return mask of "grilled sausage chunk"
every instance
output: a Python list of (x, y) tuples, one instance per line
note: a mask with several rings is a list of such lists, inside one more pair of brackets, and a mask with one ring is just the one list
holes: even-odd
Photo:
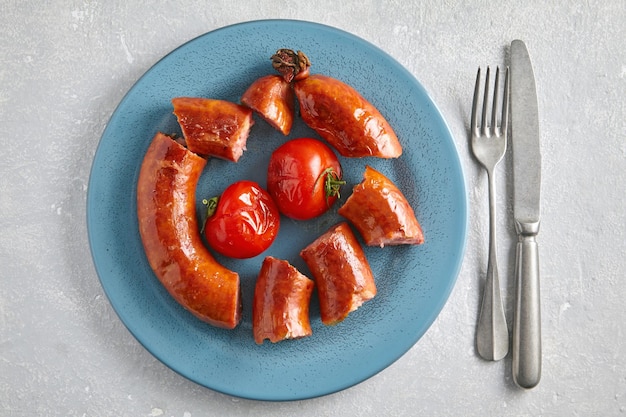
[(313, 281), (301, 273), (287, 261), (268, 256), (264, 260), (256, 282), (253, 303), (253, 329), (254, 339), (257, 344), (262, 344), (265, 339), (269, 339), (273, 343), (283, 340), (306, 337), (312, 334), (309, 316), (309, 304), (314, 285)]
[(314, 277), (318, 292), (319, 298), (321, 320), (326, 325), (331, 325), (339, 323), (347, 317), (349, 313), (357, 309), (365, 302), (373, 298), (377, 291), (372, 272), (362, 248), (348, 224), (344, 222), (332, 227), (325, 233), (301, 251), (300, 255), (305, 261)]
[(290, 83), (286, 82), (280, 75), (268, 75), (259, 78), (252, 83), (244, 93), (241, 98), (242, 104), (252, 109), (265, 119), (268, 123), (284, 135), (288, 135), (293, 124), (295, 107), (295, 97), (293, 89)]
[(203, 244), (198, 227), (195, 206), (195, 189), (201, 173), (206, 164), (206, 160), (191, 152), (168, 136), (157, 133), (147, 151), (140, 170), (137, 187), (137, 211), (140, 235), (148, 261), (156, 276), (176, 301), (200, 319), (215, 326), (232, 329), (239, 323), (241, 312), (240, 284), (238, 274), (225, 268), (216, 261)]
[(314, 74), (294, 83), (294, 90), (299, 103), (300, 113), (305, 123), (316, 131), (319, 135), (333, 146), (343, 157), (361, 157), (398, 158), (402, 153), (402, 147), (392, 127), (377, 109), (352, 87), (337, 79), (319, 74)]
[(421, 226), (416, 218), (413, 210), (403, 194), (392, 181), (382, 174), (369, 166), (365, 167), (364, 180), (353, 188), (353, 192), (343, 205), (337, 212), (350, 221), (356, 228), (362, 236), (367, 245), (384, 247), (385, 245), (420, 244), (424, 243), (424, 238)]
[(193, 152), (205, 156), (212, 156), (237, 162), (245, 149), (251, 126), (253, 125), (252, 110), (242, 105), (223, 100), (189, 97), (179, 97), (172, 100), (174, 111), (182, 130), (188, 149)]

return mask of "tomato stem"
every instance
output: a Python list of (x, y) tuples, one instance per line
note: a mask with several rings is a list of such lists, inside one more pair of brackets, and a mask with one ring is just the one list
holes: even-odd
[(324, 187), (327, 205), (330, 206), (330, 198), (333, 197), (340, 198), (340, 190), (342, 185), (346, 184), (346, 181), (342, 180), (338, 173), (331, 167), (324, 170), (318, 177), (314, 185), (314, 189), (316, 188), (319, 181), (324, 177)]
[(214, 215), (217, 208), (218, 200), (219, 202), (219, 198), (220, 197), (216, 196), (209, 199), (203, 199), (202, 202), (203, 205), (206, 206), (206, 210), (204, 218), (202, 222), (202, 224), (200, 232), (203, 233), (208, 219)]

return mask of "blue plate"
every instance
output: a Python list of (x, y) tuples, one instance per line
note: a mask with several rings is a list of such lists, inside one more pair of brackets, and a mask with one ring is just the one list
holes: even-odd
[[(92, 166), (87, 199), (87, 222), (92, 255), (102, 285), (116, 313), (138, 341), (167, 366), (198, 384), (230, 395), (259, 400), (296, 400), (329, 394), (357, 384), (389, 366), (416, 343), (437, 317), (453, 288), (462, 260), (466, 238), (467, 204), (462, 169), (451, 133), (433, 101), (415, 78), (391, 57), (366, 41), (338, 29), (303, 21), (267, 20), (232, 25), (203, 35), (177, 48), (146, 72), (125, 96), (111, 118), (99, 144)], [(357, 89), (384, 114), (397, 132), (405, 152), (396, 160), (340, 158), (348, 184), (343, 197), (361, 180), (366, 163), (383, 172), (403, 190), (423, 227), (426, 241), (423, 245), (365, 249), (377, 281), (378, 295), (335, 327), (322, 326), (316, 297), (311, 305), (312, 337), (257, 346), (252, 337), (251, 308), (255, 278), (265, 254), (289, 260), (305, 274), (310, 273), (298, 255), (300, 250), (342, 218), (335, 213), (340, 204), (316, 220), (301, 223), (284, 218), (276, 241), (263, 255), (243, 261), (216, 256), (218, 260), (241, 275), (244, 307), (242, 322), (235, 330), (216, 329), (196, 319), (173, 300), (157, 280), (147, 262), (138, 231), (136, 211), (136, 184), (143, 155), (156, 132), (181, 133), (171, 107), (173, 96), (201, 96), (237, 101), (254, 79), (273, 72), (269, 58), (280, 47), (305, 51), (312, 62), (312, 73), (322, 73), (341, 79)], [(252, 179), (264, 186), (266, 168), (271, 152), (287, 139), (257, 117), (244, 154), (237, 164), (211, 158), (201, 178), (197, 193), (199, 211), (202, 198), (219, 194), (228, 184), (240, 179)], [(298, 119), (288, 138), (317, 135)]]

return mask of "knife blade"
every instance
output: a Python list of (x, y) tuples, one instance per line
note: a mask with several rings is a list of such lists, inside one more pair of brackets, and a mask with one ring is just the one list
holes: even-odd
[(515, 39), (511, 44), (511, 102), (510, 106), (511, 138), (513, 157), (513, 198), (515, 227), (518, 235), (515, 272), (516, 276), (516, 291), (513, 326), (512, 361), (512, 373), (515, 383), (519, 386), (527, 389), (535, 387), (541, 378), (542, 359), (541, 346), (540, 288), (538, 247), (536, 237), (539, 231), (540, 216), (541, 159), (538, 109), (535, 80), (532, 65), (528, 51), (523, 41)]

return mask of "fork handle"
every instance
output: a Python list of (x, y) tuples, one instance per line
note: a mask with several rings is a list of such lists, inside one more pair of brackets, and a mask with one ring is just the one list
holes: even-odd
[(540, 299), (539, 263), (538, 246), (534, 235), (519, 234), (519, 239), (516, 250), (516, 295), (514, 315), (512, 345), (512, 373), (514, 381), (518, 386), (528, 389), (535, 387), (539, 382), (541, 375), (541, 332)]
[(500, 286), (497, 262), (496, 227), (496, 203), (495, 178), (492, 170), (488, 170), (489, 194), (489, 251), (488, 266), (480, 312), (477, 326), (476, 345), (479, 355), (486, 360), (499, 361), (507, 355), (509, 348), (509, 335), (503, 306), (500, 291)]

